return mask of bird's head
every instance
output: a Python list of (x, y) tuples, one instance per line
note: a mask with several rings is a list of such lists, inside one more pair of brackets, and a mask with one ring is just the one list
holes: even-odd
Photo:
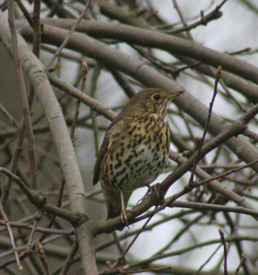
[(154, 115), (162, 118), (165, 116), (168, 104), (175, 98), (185, 92), (181, 91), (176, 93), (172, 93), (162, 89), (154, 88), (148, 88), (150, 89), (145, 89), (141, 91), (134, 95), (134, 96), (128, 103), (124, 108), (124, 111), (128, 113), (129, 112), (134, 115), (146, 115), (146, 114), (150, 115)]

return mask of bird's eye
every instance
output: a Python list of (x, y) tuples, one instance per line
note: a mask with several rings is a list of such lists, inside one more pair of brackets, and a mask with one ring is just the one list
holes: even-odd
[(156, 101), (160, 99), (160, 95), (159, 94), (155, 94), (154, 96), (153, 94), (153, 97)]

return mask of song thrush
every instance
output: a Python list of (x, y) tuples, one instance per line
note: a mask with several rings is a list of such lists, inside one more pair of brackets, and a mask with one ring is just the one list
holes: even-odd
[(94, 170), (94, 177), (93, 182), (94, 186), (100, 178), (108, 208), (108, 219), (118, 216), (121, 211), (121, 217), (123, 222), (127, 223), (126, 207), (129, 199), (133, 191), (139, 187), (148, 186), (160, 175), (168, 158), (169, 151), (170, 135), (169, 127), (165, 117), (168, 103), (183, 92), (173, 93), (157, 88), (145, 89), (137, 93), (127, 104), (110, 125), (107, 131), (100, 149)]

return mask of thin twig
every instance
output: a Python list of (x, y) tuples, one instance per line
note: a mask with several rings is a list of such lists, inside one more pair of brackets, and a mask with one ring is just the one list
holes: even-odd
[(127, 266), (117, 268), (110, 270), (106, 270), (100, 273), (100, 275), (107, 275), (124, 274), (137, 274), (149, 272), (153, 272), (159, 274), (163, 271), (168, 271), (173, 269), (173, 267), (166, 267), (150, 268), (144, 269), (132, 270), (128, 270), (129, 266), (130, 265), (125, 265)]
[(193, 41), (193, 38), (189, 30), (191, 30), (188, 27), (188, 26), (185, 19), (184, 18), (183, 14), (180, 9), (178, 5), (176, 0), (172, 0), (174, 5), (174, 7), (177, 11), (178, 14), (185, 29), (186, 35), (188, 39)]
[[(62, 235), (74, 235), (74, 230), (72, 229), (64, 229), (66, 230), (58, 229), (50, 229), (41, 227), (37, 227), (36, 230), (38, 232), (40, 232), (45, 233), (49, 235), (49, 234)], [(9, 221), (10, 225), (13, 227), (21, 228), (29, 230), (32, 230), (33, 228), (33, 226), (27, 223), (17, 222), (13, 222)], [(5, 225), (5, 222), (2, 220), (0, 220), (0, 225)]]
[(112, 120), (117, 116), (114, 112), (98, 102), (98, 101), (83, 93), (78, 89), (70, 85), (61, 79), (58, 78), (49, 74), (48, 73), (48, 77), (49, 79), (51, 84), (61, 89), (68, 94), (69, 94), (79, 99), (84, 102), (84, 103), (95, 111), (103, 115), (108, 119)]
[(166, 31), (166, 33), (175, 34), (193, 29), (200, 25), (206, 25), (211, 21), (215, 20), (221, 17), (222, 16), (222, 12), (220, 10), (223, 5), (227, 2), (227, 0), (223, 0), (221, 4), (219, 5), (212, 11), (208, 14), (204, 16), (203, 11), (201, 11), (201, 19), (194, 23), (175, 30), (170, 31)]
[(220, 229), (219, 228), (219, 232), (221, 240), (223, 245), (224, 253), (224, 275), (227, 275), (228, 274), (227, 269), (227, 243), (226, 245), (224, 234), (222, 230)]
[(246, 252), (244, 252), (241, 257), (241, 261), (240, 261), (239, 265), (236, 270), (235, 275), (238, 275), (239, 272), (245, 261), (246, 261), (246, 256), (247, 258)]
[[(40, 57), (40, 47), (41, 37), (40, 18), (40, 14), (41, 0), (35, 0), (34, 3), (34, 7), (32, 19), (33, 23), (33, 45), (32, 50), (35, 55), (35, 56)], [(32, 85), (30, 85), (30, 87), (28, 97), (28, 104), (30, 109), (31, 109), (34, 96), (34, 91)]]
[[(13, 0), (8, 1), (8, 9), (9, 25), (11, 34), (12, 42), (13, 54), (15, 62), (15, 69), (19, 92), (20, 92), (23, 110), (23, 117), (21, 125), (22, 125), (20, 131), (20, 135), (17, 141), (15, 152), (13, 156), (12, 161), (10, 167), (11, 171), (15, 173), (17, 168), (18, 162), (18, 158), (21, 152), (21, 148), (23, 143), (24, 131), (25, 131), (27, 136), (29, 147), (28, 151), (29, 151), (30, 176), (30, 183), (33, 189), (36, 189), (36, 166), (34, 144), (34, 139), (31, 122), (30, 113), (28, 104), (26, 92), (25, 85), (22, 72), (21, 63), (18, 46), (17, 35), (14, 20), (14, 15)], [(4, 187), (4, 192), (1, 201), (5, 210), (7, 203), (12, 183), (9, 178)]]
[(194, 275), (199, 275), (202, 269), (204, 268), (207, 263), (209, 263), (209, 262), (217, 252), (220, 248), (221, 246), (220, 244), (210, 256), (200, 267)]
[(54, 55), (45, 67), (45, 70), (48, 70), (51, 65), (67, 44), (69, 39), (77, 27), (80, 23), (87, 11), (90, 5), (91, 1), (92, 0), (88, 0), (87, 4), (80, 16), (76, 21), (76, 22), (69, 32), (68, 34), (61, 45), (58, 49)]
[[(100, 75), (101, 71), (102, 68), (100, 64), (98, 63), (93, 71), (92, 75), (91, 76), (90, 95), (93, 99), (95, 96), (95, 94), (97, 86), (97, 81)], [(91, 107), (90, 109), (90, 116), (91, 116), (94, 139), (95, 151), (97, 155), (97, 153), (99, 149), (98, 142), (98, 135), (99, 137), (98, 130), (96, 116), (96, 112), (93, 111)]]
[(17, 183), (20, 188), (25, 194), (30, 202), (37, 206), (39, 210), (45, 211), (51, 214), (61, 217), (65, 219), (71, 223), (76, 223), (79, 219), (83, 217), (83, 213), (82, 216), (78, 213), (74, 213), (70, 211), (56, 207), (46, 202), (46, 197), (39, 195), (36, 193), (31, 191), (21, 179), (7, 169), (2, 167), (0, 167), (0, 173), (4, 174)]
[(32, 19), (33, 21), (33, 53), (38, 57), (39, 57), (40, 49), (41, 32), (40, 23), (40, 14), (41, 0), (35, 0), (34, 3), (34, 7)]
[(46, 275), (50, 275), (48, 264), (45, 254), (44, 250), (39, 240), (37, 238), (34, 243), (36, 250), (39, 255), (39, 257), (45, 271), (45, 273)]
[(135, 91), (134, 90), (131, 86), (128, 80), (124, 74), (117, 70), (115, 70), (111, 67), (107, 67), (108, 71), (109, 70), (116, 81), (124, 91), (126, 95), (130, 98), (134, 96), (135, 95)]
[[(173, 204), (177, 199), (183, 196), (188, 193), (195, 188), (200, 186), (217, 178), (215, 176), (214, 179), (210, 180), (211, 179), (204, 180), (199, 183), (194, 183), (194, 182), (190, 185), (186, 185), (183, 190), (174, 195), (169, 199), (165, 201), (165, 203), (160, 206), (152, 211), (134, 220), (134, 222), (139, 222), (137, 221), (143, 220), (163, 210), (167, 207), (174, 206), (178, 205), (177, 204)], [(223, 211), (227, 210), (231, 212), (244, 213), (245, 213), (245, 209), (239, 208), (233, 208), (235, 209), (230, 208), (226, 208), (226, 207), (222, 209), (220, 205), (213, 205), (207, 204), (205, 208), (207, 209), (212, 208), (217, 211)], [(254, 210), (249, 208), (246, 209), (246, 213), (252, 215), (252, 216), (257, 218), (257, 211)], [(245, 167), (247, 167), (253, 165), (258, 162), (258, 160), (256, 161), (250, 165), (245, 165)], [(242, 167), (238, 169), (231, 169), (234, 170), (240, 170), (244, 168)], [(180, 203), (180, 207), (183, 207), (182, 203)], [(190, 204), (189, 203), (189, 208), (191, 208)], [(201, 204), (198, 206), (201, 207)]]
[[(59, 207), (63, 206), (62, 205), (63, 191), (64, 193), (65, 182), (63, 179), (60, 187), (60, 189), (59, 194), (56, 206)], [(53, 215), (49, 223), (46, 227), (49, 228), (51, 228), (55, 220), (56, 216), (54, 215)], [(40, 238), (40, 242), (41, 242), (46, 238), (47, 234), (45, 232)]]
[(23, 13), (24, 17), (25, 17), (32, 28), (33, 28), (33, 21), (30, 14), (24, 5), (22, 0), (16, 0), (17, 3), (19, 7)]
[(62, 268), (59, 274), (60, 275), (66, 275), (72, 263), (76, 253), (77, 252), (79, 247), (78, 244), (77, 240), (75, 240), (71, 248), (70, 249), (69, 253), (65, 261), (62, 266)]
[[(74, 146), (75, 139), (75, 135), (74, 137), (75, 130), (77, 123), (79, 115), (80, 102), (79, 98), (76, 102), (75, 114), (74, 115), (73, 122), (71, 128), (71, 132), (70, 134), (71, 140)], [(88, 68), (87, 61), (85, 60), (83, 60), (82, 65), (82, 76), (81, 91), (83, 92), (85, 88), (86, 80), (87, 80)]]
[(182, 201), (176, 200), (169, 205), (169, 207), (174, 208), (172, 207), (182, 208), (186, 208), (194, 210), (205, 211), (210, 210), (210, 211), (235, 213), (239, 213), (252, 216), (254, 217), (258, 217), (258, 211), (255, 210), (237, 206), (228, 206), (216, 204), (208, 203), (191, 202), (187, 201)]
[(170, 65), (165, 63), (165, 62), (160, 59), (159, 59), (152, 54), (146, 51), (143, 47), (136, 45), (132, 44), (134, 45), (131, 45), (134, 49), (138, 51), (141, 55), (147, 59), (158, 68), (163, 70), (165, 72), (171, 74), (171, 76), (175, 79), (179, 74), (178, 70), (174, 68)]
[(134, 237), (130, 244), (127, 247), (123, 254), (119, 257), (117, 261), (110, 266), (110, 268), (113, 268), (117, 267), (117, 266), (124, 258), (126, 254), (132, 246), (139, 236), (143, 231), (146, 227), (152, 218), (153, 216), (152, 214), (147, 220), (142, 227), (137, 233)]
[[(220, 238), (218, 239), (214, 239), (200, 243), (200, 241), (193, 245), (190, 245), (187, 247), (170, 252), (159, 255), (152, 256), (147, 258), (147, 259), (142, 260), (130, 265), (132, 267), (142, 266), (146, 266), (151, 263), (155, 261), (163, 259), (170, 258), (177, 255), (177, 256), (181, 256), (185, 253), (191, 251), (196, 251), (197, 248), (206, 247), (209, 245), (217, 244), (221, 244), (221, 240)], [(244, 240), (257, 241), (257, 237), (255, 237), (249, 235), (245, 235), (247, 236), (230, 236), (226, 238), (225, 237), (225, 242), (233, 242), (237, 240), (243, 241)]]
[(41, 220), (44, 214), (43, 212), (37, 211), (35, 215), (34, 216), (34, 221), (32, 229), (30, 235), (28, 243), (28, 247), (29, 246), (31, 247), (33, 243), (33, 237), (37, 229), (38, 222)]
[(9, 221), (4, 211), (3, 205), (0, 202), (0, 212), (2, 217), (4, 218), (6, 227), (7, 227), (9, 233), (10, 241), (12, 245), (16, 261), (18, 268), (18, 269), (20, 272), (23, 268), (23, 266), (21, 265), (19, 257), (15, 243), (13, 234), (12, 229), (10, 225)]
[(18, 128), (18, 124), (17, 122), (12, 116), (5, 108), (0, 102), (0, 110), (9, 120), (16, 128)]
[(252, 166), (256, 164), (257, 162), (258, 164), (258, 160), (254, 161), (248, 164), (243, 165), (233, 169), (231, 169), (228, 171), (216, 176), (212, 177), (209, 179), (204, 180), (194, 183), (195, 187), (198, 187), (204, 184), (212, 181), (215, 180), (222, 178), (224, 178), (224, 177), (236, 172)]
[(200, 155), (205, 138), (207, 132), (210, 119), (212, 114), (212, 110), (215, 100), (215, 98), (217, 94), (217, 88), (221, 75), (221, 70), (222, 70), (221, 66), (219, 66), (217, 71), (216, 76), (214, 90), (213, 96), (209, 106), (209, 110), (208, 115), (205, 126), (202, 138), (201, 138), (199, 146), (195, 160), (193, 166), (192, 171), (188, 184), (191, 184), (193, 180), (195, 171), (195, 169), (199, 161)]

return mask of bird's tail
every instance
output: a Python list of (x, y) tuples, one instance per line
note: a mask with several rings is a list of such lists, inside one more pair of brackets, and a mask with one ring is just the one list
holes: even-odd
[[(107, 219), (116, 218), (114, 217), (120, 216), (121, 212), (121, 191), (116, 189), (116, 190), (108, 188), (103, 188), (106, 201), (107, 205)], [(132, 193), (133, 192), (126, 192), (128, 193), (123, 193), (124, 197), (124, 202), (126, 208), (129, 199)]]
[(116, 217), (120, 215), (121, 213), (121, 205), (119, 208), (112, 206), (114, 205), (108, 202), (107, 203), (107, 219), (111, 219)]

